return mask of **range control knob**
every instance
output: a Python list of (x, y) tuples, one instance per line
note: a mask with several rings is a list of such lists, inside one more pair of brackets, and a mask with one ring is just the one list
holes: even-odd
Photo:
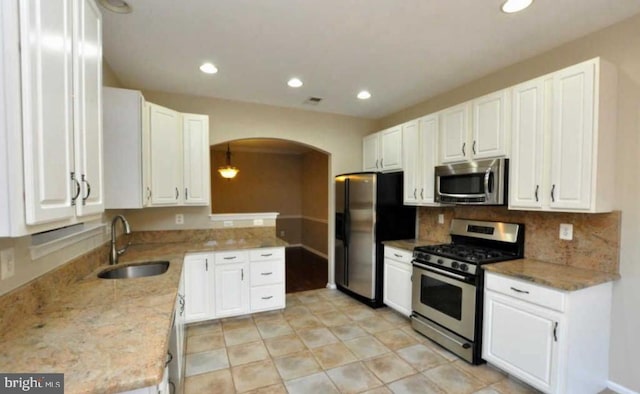
[(436, 262), (439, 264), (443, 264), (444, 262), (444, 260), (442, 259), (438, 259)]
[(426, 261), (427, 261), (431, 260), (432, 256), (428, 254), (424, 254), (423, 256)]
[(468, 265), (463, 263), (464, 264), (460, 264), (459, 268), (463, 271), (465, 272), (469, 270), (469, 269)]
[(451, 264), (451, 268), (454, 268), (455, 269), (459, 267), (461, 265), (458, 262), (454, 261)]

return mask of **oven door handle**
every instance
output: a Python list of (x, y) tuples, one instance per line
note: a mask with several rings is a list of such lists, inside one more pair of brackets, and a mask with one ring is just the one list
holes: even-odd
[(413, 265), (419, 268), (432, 272), (441, 274), (445, 276), (454, 278), (467, 282), (469, 279), (461, 275), (453, 273), (434, 267), (428, 266), (422, 264), (416, 263), (414, 260)]

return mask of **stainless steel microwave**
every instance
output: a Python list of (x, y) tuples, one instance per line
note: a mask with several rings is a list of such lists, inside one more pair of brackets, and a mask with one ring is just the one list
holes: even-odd
[(435, 167), (435, 201), (445, 204), (488, 205), (504, 205), (506, 200), (508, 173), (508, 159), (502, 158), (498, 158), (445, 165)]

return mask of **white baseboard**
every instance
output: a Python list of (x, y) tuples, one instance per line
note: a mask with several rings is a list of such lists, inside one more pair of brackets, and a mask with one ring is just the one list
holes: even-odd
[(638, 392), (634, 391), (616, 383), (611, 381), (608, 381), (608, 385), (607, 383), (608, 388), (614, 391), (619, 394), (639, 394)]
[(338, 288), (337, 287), (335, 283), (327, 283), (326, 288), (334, 290)]

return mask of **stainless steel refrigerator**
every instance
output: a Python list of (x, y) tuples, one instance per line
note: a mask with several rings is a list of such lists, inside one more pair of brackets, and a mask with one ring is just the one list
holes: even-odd
[(340, 175), (335, 178), (335, 214), (336, 232), (335, 247), (335, 278), (338, 289), (373, 307), (382, 306), (383, 262), (383, 241), (415, 238), (416, 207), (403, 206), (403, 172), (387, 173), (364, 172)]

